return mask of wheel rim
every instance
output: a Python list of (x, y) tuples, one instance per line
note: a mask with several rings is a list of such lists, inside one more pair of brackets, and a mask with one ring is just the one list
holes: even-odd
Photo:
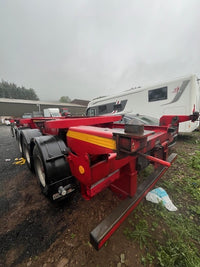
[(25, 153), (25, 157), (27, 161), (28, 164), (30, 164), (30, 156), (27, 146), (24, 147)]
[(42, 186), (45, 187), (46, 185), (45, 176), (44, 167), (42, 161), (39, 157), (37, 157), (36, 164), (36, 171), (38, 175), (38, 177)]

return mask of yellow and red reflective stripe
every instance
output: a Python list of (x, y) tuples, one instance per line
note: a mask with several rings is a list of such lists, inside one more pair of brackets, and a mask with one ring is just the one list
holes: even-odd
[(67, 137), (69, 137), (82, 141), (96, 145), (107, 148), (114, 150), (116, 150), (116, 144), (115, 140), (103, 137), (100, 137), (95, 135), (83, 133), (70, 130), (67, 133)]

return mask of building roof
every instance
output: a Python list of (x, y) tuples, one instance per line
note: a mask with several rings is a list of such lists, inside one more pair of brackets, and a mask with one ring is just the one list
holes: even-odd
[(75, 99), (70, 102), (71, 103), (72, 103), (80, 105), (87, 106), (90, 101), (88, 100)]
[(81, 104), (74, 103), (72, 102), (68, 103), (52, 102), (39, 101), (31, 100), (18, 99), (4, 98), (0, 98), (0, 102), (7, 103), (20, 103), (27, 104), (44, 105), (50, 105), (54, 106), (52, 105), (61, 106), (80, 106), (85, 107), (85, 105)]

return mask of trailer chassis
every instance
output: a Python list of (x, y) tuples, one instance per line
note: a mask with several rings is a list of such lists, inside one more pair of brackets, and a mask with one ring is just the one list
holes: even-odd
[[(41, 187), (43, 193), (54, 200), (61, 199), (72, 194), (77, 189), (77, 181), (80, 186), (82, 196), (86, 199), (90, 199), (103, 190), (108, 187), (123, 200), (119, 206), (103, 221), (90, 233), (90, 242), (98, 251), (108, 239), (162, 176), (176, 158), (176, 154), (169, 155), (169, 147), (173, 144), (178, 132), (178, 123), (189, 120), (194, 121), (198, 119), (199, 114), (195, 113), (189, 116), (163, 116), (160, 120), (160, 126), (154, 126), (134, 125), (130, 123), (125, 125), (115, 123), (120, 120), (122, 116), (107, 116), (87, 118), (73, 118), (59, 119), (43, 121), (42, 128), (26, 129), (20, 130), (20, 138), (22, 147), (30, 170), (35, 171), (40, 183)], [(141, 184), (137, 186), (137, 176), (139, 171), (150, 164), (154, 164), (154, 172)]]

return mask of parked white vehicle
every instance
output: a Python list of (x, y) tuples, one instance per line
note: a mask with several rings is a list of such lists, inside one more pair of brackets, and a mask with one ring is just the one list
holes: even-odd
[[(87, 113), (88, 116), (95, 116), (108, 114), (112, 113), (121, 114), (131, 113), (140, 114), (146, 115), (154, 117), (158, 119), (164, 115), (190, 115), (195, 111), (199, 112), (200, 106), (200, 88), (196, 74), (176, 79), (171, 81), (163, 82), (159, 84), (132, 89), (123, 92), (118, 94), (103, 97), (95, 98), (88, 104)], [(199, 125), (199, 120), (194, 122), (186, 122), (180, 123), (179, 128), (179, 132), (191, 132), (196, 129)]]
[(4, 122), (8, 127), (10, 124), (11, 124), (9, 119), (5, 119)]
[(59, 109), (60, 108), (48, 108), (43, 110), (44, 114), (44, 117), (60, 117), (61, 115)]

